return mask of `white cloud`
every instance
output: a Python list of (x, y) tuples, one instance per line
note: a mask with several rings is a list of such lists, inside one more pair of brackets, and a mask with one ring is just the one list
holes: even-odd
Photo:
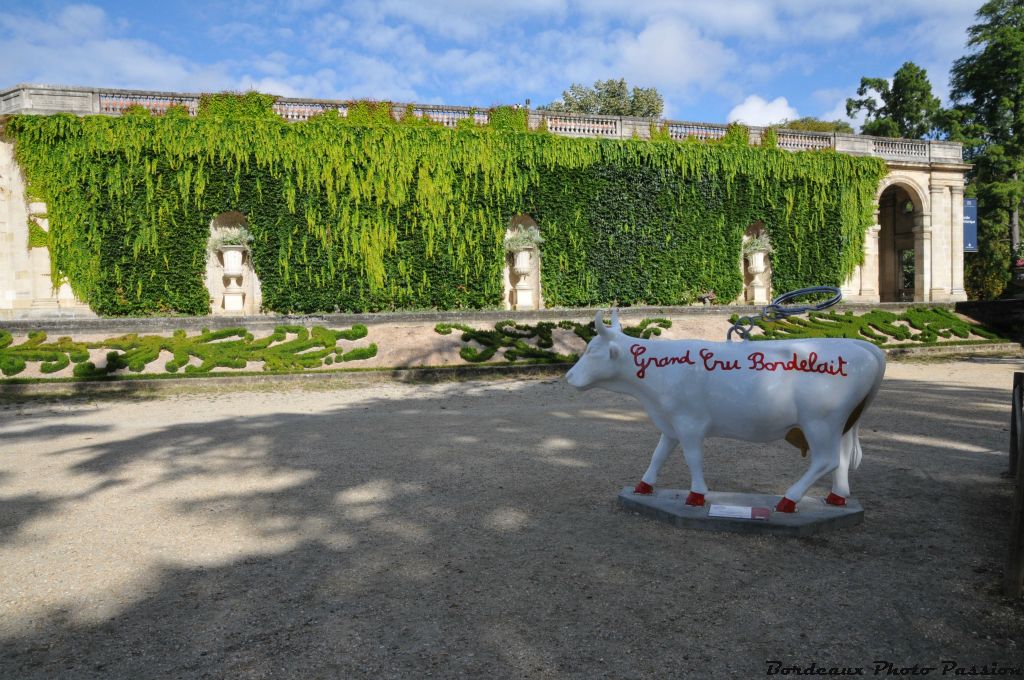
[[(230, 9), (216, 2), (177, 13), (184, 23), (162, 26), (132, 25), (114, 11), (87, 4), (69, 5), (47, 14), (48, 3), (20, 4), (21, 9), (0, 9), (0, 62), (10, 83), (24, 81), (179, 90), (266, 89), (274, 93), (329, 98), (367, 98), (440, 102), (481, 106), (532, 98), (534, 105), (550, 102), (573, 82), (589, 85), (599, 79), (625, 77), (632, 86), (656, 87), (666, 99), (666, 115), (720, 117), (730, 104), (743, 101), (728, 115), (756, 121), (796, 116), (796, 108), (835, 114), (856, 88), (808, 99), (807, 90), (834, 86), (836, 65), (895, 62), (883, 72), (856, 75), (889, 76), (907, 58), (927, 68), (937, 94), (943, 95), (949, 63), (963, 52), (963, 38), (979, 0), (738, 0), (644, 0), (521, 0), (511, 3), (458, 0), (254, 0)], [(767, 91), (781, 96), (770, 102), (747, 93)]]
[(855, 131), (859, 131), (864, 122), (866, 115), (865, 111), (861, 111), (852, 117), (848, 116), (846, 112), (846, 103), (844, 98), (837, 102), (833, 108), (824, 112), (821, 116), (822, 120), (831, 121), (840, 120), (848, 122), (852, 126)]
[(701, 92), (718, 89), (730, 81), (727, 75), (738, 62), (738, 56), (723, 44), (706, 38), (692, 25), (674, 18), (653, 19), (638, 27), (612, 29), (594, 25), (551, 28), (532, 36), (529, 50), (498, 50), (492, 61), (500, 69), (493, 79), (497, 83), (506, 83), (525, 97), (533, 97), (535, 105), (549, 102), (574, 83), (586, 85), (609, 78), (625, 78), (632, 87), (656, 87), (666, 100), (666, 115), (671, 115), (674, 101), (690, 100)]
[(362, 25), (358, 30), (353, 32), (352, 39), (361, 47), (374, 52), (387, 52), (407, 54), (411, 51), (422, 51), (422, 41), (409, 25), (392, 26), (385, 24)]
[(340, 96), (336, 88), (337, 75), (332, 69), (322, 69), (308, 75), (288, 75), (280, 77), (268, 76), (258, 77), (245, 74), (238, 78), (231, 90), (244, 91), (254, 90), (264, 93), (273, 94), (286, 97), (300, 97), (334, 99), (347, 98)]
[(286, 4), (288, 9), (293, 12), (305, 12), (318, 9), (327, 4), (327, 0), (289, 0)]
[(865, 18), (863, 14), (857, 11), (843, 12), (833, 6), (829, 6), (813, 13), (803, 16), (789, 24), (789, 33), (792, 38), (808, 39), (819, 41), (834, 41), (848, 39), (859, 34), (865, 23)]
[(313, 27), (313, 31), (317, 36), (330, 41), (336, 40), (340, 37), (347, 35), (351, 29), (352, 23), (348, 18), (334, 13), (328, 13), (317, 18)]
[(704, 1), (650, 0), (643, 2), (623, 2), (619, 0), (573, 0), (572, 15), (606, 24), (620, 22), (635, 25), (644, 25), (653, 17), (661, 19), (670, 18), (700, 26), (710, 34), (721, 36), (743, 35), (747, 37), (781, 34), (776, 15), (776, 11), (771, 2), (759, 0), (731, 0), (727, 2)]
[[(856, 94), (857, 87), (851, 85), (847, 90), (837, 89), (822, 90), (813, 94), (817, 100), (826, 102), (830, 100), (834, 103), (833, 107), (820, 115), (823, 120), (843, 120), (851, 124), (855, 131), (860, 131), (865, 121), (867, 113), (862, 109), (853, 116), (848, 116), (846, 112), (846, 98), (859, 98)], [(869, 95), (874, 99), (877, 107), (884, 106), (883, 102), (871, 90)]]
[(736, 60), (736, 55), (721, 43), (703, 38), (697, 30), (688, 24), (676, 19), (665, 19), (650, 22), (639, 34), (624, 36), (617, 41), (616, 47), (620, 55), (616, 62), (614, 72), (623, 74), (629, 81), (636, 83), (655, 83), (660, 87), (671, 90), (677, 90), (694, 85), (706, 87), (718, 81)]
[(727, 122), (740, 122), (748, 125), (763, 126), (779, 123), (785, 120), (799, 118), (797, 110), (790, 106), (786, 98), (781, 96), (769, 102), (756, 95), (750, 95), (745, 100), (730, 111), (727, 117)]
[(796, 51), (781, 54), (771, 62), (752, 62), (744, 65), (744, 73), (753, 82), (769, 80), (786, 71), (794, 71), (804, 76), (810, 75), (816, 69), (816, 60), (813, 55)]
[(282, 77), (288, 75), (290, 58), (288, 55), (281, 52), (273, 52), (256, 59), (251, 62), (251, 66), (257, 70), (272, 77)]
[(16, 82), (32, 81), (61, 84), (173, 90), (215, 90), (228, 86), (231, 81), (225, 64), (201, 65), (169, 53), (149, 42), (111, 35), (117, 27), (110, 22), (102, 9), (88, 5), (71, 5), (64, 8), (51, 20), (0, 13), (0, 62), (5, 65), (4, 72)]

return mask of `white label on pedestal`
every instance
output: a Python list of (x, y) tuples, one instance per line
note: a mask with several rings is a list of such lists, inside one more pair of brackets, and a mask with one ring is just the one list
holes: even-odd
[(708, 516), (713, 517), (736, 518), (769, 521), (771, 514), (771, 509), (767, 507), (756, 507), (725, 505), (711, 505), (709, 509)]
[(731, 518), (752, 519), (752, 508), (747, 506), (723, 505), (711, 505), (708, 512), (708, 517), (720, 517)]

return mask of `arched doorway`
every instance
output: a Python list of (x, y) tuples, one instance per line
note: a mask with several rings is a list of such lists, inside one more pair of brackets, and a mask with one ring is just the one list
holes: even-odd
[(915, 243), (915, 225), (919, 222), (922, 211), (921, 205), (905, 187), (895, 184), (885, 189), (879, 199), (879, 294), (881, 302), (905, 302), (923, 298), (923, 291), (919, 290), (923, 263), (922, 253)]

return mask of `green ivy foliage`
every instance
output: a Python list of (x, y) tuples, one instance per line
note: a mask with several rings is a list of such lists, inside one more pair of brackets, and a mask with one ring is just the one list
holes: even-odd
[(1005, 342), (1009, 341), (981, 325), (966, 321), (948, 310), (941, 308), (913, 307), (901, 313), (875, 310), (859, 315), (853, 313), (811, 312), (807, 318), (793, 317), (771, 321), (759, 320), (756, 324), (764, 334), (751, 336), (753, 340), (760, 340), (829, 337), (867, 340), (880, 346), (911, 342), (933, 344), (945, 341)]
[(48, 247), (49, 243), (49, 235), (35, 220), (29, 219), (27, 223), (28, 229), (28, 248), (44, 247)]
[(823, 152), (794, 153), (748, 146), (746, 129), (736, 125), (716, 143), (570, 138), (526, 130), (525, 110), (492, 109), (488, 127), (468, 119), (453, 131), (408, 114), (396, 122), (390, 103), (354, 102), (346, 118), (331, 110), (302, 123), (286, 123), (274, 114), (270, 95), (204, 95), (195, 119), (179, 108), (157, 118), (140, 108), (120, 117), (14, 116), (5, 124), (34, 197), (47, 202), (54, 282), (67, 280), (76, 294), (101, 315), (209, 314), (204, 278), (209, 223), (217, 214), (237, 210), (245, 214), (254, 237), (251, 260), (261, 282), (265, 310), (290, 313), (498, 307), (502, 297), (503, 235), (511, 217), (524, 212), (536, 218), (545, 239), (542, 287), (549, 305), (686, 304), (707, 290), (726, 303), (741, 291), (740, 244), (744, 230), (762, 220), (773, 242), (773, 285), (781, 291), (808, 285), (839, 285), (861, 259), (865, 229), (871, 224), (876, 185), (886, 170), (881, 160)]
[[(229, 119), (240, 118), (271, 118), (275, 117), (272, 107), (277, 97), (251, 91), (241, 95), (230, 93), (204, 94), (200, 96), (198, 111), (198, 117)], [(141, 107), (141, 112), (147, 111)]]
[[(435, 332), (447, 336), (454, 330), (462, 331), (461, 339), (464, 344), (460, 349), (460, 357), (470, 363), (482, 363), (491, 359), (504, 347), (504, 358), (511, 363), (523, 359), (537, 363), (574, 363), (579, 357), (575, 354), (562, 355), (551, 350), (554, 343), (552, 332), (557, 328), (571, 331), (578, 337), (588, 343), (597, 333), (594, 321), (584, 324), (572, 321), (540, 322), (536, 324), (517, 324), (509, 319), (496, 323), (493, 330), (476, 329), (465, 324), (440, 323), (435, 326)], [(666, 319), (644, 319), (638, 325), (623, 327), (623, 332), (629, 336), (647, 339), (661, 334), (662, 330), (672, 327), (671, 321)], [(482, 349), (475, 348), (470, 342), (480, 345)]]

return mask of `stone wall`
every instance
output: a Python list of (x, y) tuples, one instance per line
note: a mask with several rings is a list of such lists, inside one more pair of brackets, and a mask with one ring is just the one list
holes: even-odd
[(54, 288), (51, 281), (49, 250), (43, 247), (29, 248), (29, 219), (45, 230), (49, 229), (45, 204), (37, 202), (29, 203), (26, 194), (24, 180), (15, 160), (13, 144), (0, 141), (0, 318), (32, 318), (56, 316), (95, 316), (85, 305), (77, 301), (66, 283)]
[[(963, 215), (964, 173), (971, 167), (962, 163), (962, 149), (958, 143), (779, 130), (778, 146), (791, 151), (829, 149), (853, 155), (869, 155), (885, 159), (891, 171), (878, 188), (879, 199), (889, 186), (900, 186), (913, 200), (915, 278), (913, 297), (918, 302), (966, 300), (963, 283)], [(87, 307), (76, 301), (67, 285), (51, 286), (48, 249), (28, 247), (28, 219), (47, 229), (45, 215), (46, 205), (27, 202), (23, 178), (15, 162), (12, 144), (0, 143), (0, 318), (91, 315)], [(0, 93), (0, 113), (52, 114), (59, 113), (118, 115), (130, 106), (143, 105), (158, 116), (172, 105), (184, 105), (194, 115), (198, 105), (198, 94), (26, 85), (18, 85)], [(617, 138), (648, 137), (652, 125), (665, 126), (673, 139), (717, 139), (726, 133), (725, 125), (529, 111), (530, 127), (545, 124), (552, 133), (568, 136)], [(880, 241), (881, 219), (876, 212), (876, 224), (867, 232), (864, 261), (843, 285), (844, 298), (853, 302), (877, 303), (888, 278), (894, 276), (893, 266), (880, 266), (894, 261), (893, 245)], [(303, 120), (326, 109), (335, 109), (345, 115), (347, 103), (338, 101), (279, 98), (273, 107), (286, 121)], [(412, 105), (414, 113), (453, 126), (467, 118), (486, 124), (488, 112), (459, 106)], [(224, 278), (221, 263), (214, 257), (208, 262), (207, 283), (214, 314), (223, 313)], [(249, 267), (242, 284), (246, 289), (244, 314), (258, 314), (260, 300), (259, 283)], [(511, 306), (511, 277), (505, 268), (505, 306)], [(751, 143), (759, 143), (763, 129), (750, 128)], [(538, 283), (533, 304), (543, 306)], [(396, 116), (405, 111), (405, 105), (395, 105)]]

